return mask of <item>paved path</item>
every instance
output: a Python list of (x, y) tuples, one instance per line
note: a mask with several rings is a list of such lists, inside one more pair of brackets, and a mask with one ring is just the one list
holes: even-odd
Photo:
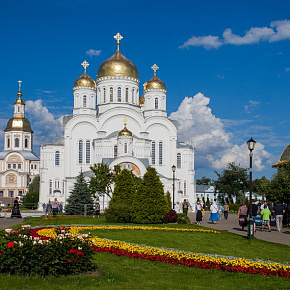
[[(247, 230), (242, 231), (242, 229), (238, 222), (237, 214), (229, 214), (227, 221), (223, 218), (216, 223), (218, 224), (212, 224), (209, 220), (210, 212), (206, 212), (203, 220), (200, 225), (202, 226), (219, 230), (231, 232), (243, 236), (247, 236)], [(276, 231), (276, 226), (271, 227), (272, 231), (268, 232), (267, 230), (261, 231), (261, 226), (257, 226), (257, 230), (255, 234), (255, 238), (263, 240), (270, 242), (284, 244), (290, 246), (290, 228), (285, 228), (280, 232)], [(188, 213), (189, 217), (192, 223), (196, 223), (195, 218), (195, 213)]]
[(10, 227), (15, 225), (18, 224), (22, 223), (24, 220), (24, 218), (0, 218), (0, 229), (6, 228), (10, 228)]

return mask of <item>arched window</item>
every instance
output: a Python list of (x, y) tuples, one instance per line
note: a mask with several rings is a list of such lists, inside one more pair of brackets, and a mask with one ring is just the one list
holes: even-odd
[(60, 164), (60, 153), (61, 152), (57, 151), (55, 153), (55, 166), (59, 166)]
[(117, 92), (117, 101), (120, 102), (121, 102), (121, 87), (118, 87)]
[(179, 153), (177, 153), (177, 168), (181, 168), (181, 154)]
[(155, 165), (155, 142), (152, 142), (151, 153), (152, 163), (151, 161), (152, 165)]
[(86, 163), (89, 164), (90, 162), (90, 141), (86, 141)]
[(159, 165), (162, 165), (163, 161), (163, 143), (161, 142), (159, 142)]
[(114, 149), (114, 158), (116, 158), (118, 153), (118, 148), (115, 144)]
[(10, 138), (8, 138), (7, 141), (7, 147), (10, 148)]
[(135, 95), (134, 89), (132, 89), (132, 103), (134, 103), (134, 99)]
[(110, 87), (110, 102), (113, 102), (113, 87)]
[(126, 88), (125, 101), (128, 102), (129, 94), (129, 90), (130, 89)]
[(106, 88), (103, 88), (103, 101), (105, 104), (106, 100)]
[(52, 194), (52, 180), (50, 180), (49, 183), (49, 194)]
[(184, 181), (184, 195), (188, 194), (187, 193), (187, 190), (186, 181)]
[(158, 98), (155, 98), (155, 109), (158, 109)]
[(25, 138), (25, 148), (28, 148), (28, 138)]
[(127, 153), (128, 150), (128, 146), (126, 142), (124, 145), (124, 153)]
[(37, 169), (37, 164), (35, 164), (34, 167), (34, 169)]
[(15, 138), (15, 147), (19, 147), (19, 138)]
[(78, 146), (79, 144), (79, 164), (82, 164), (83, 162), (83, 142), (84, 141), (80, 140)]
[(18, 112), (20, 112), (20, 107), (18, 105), (17, 110), (18, 108)]
[(83, 107), (86, 107), (87, 105), (87, 98), (84, 94), (83, 99)]

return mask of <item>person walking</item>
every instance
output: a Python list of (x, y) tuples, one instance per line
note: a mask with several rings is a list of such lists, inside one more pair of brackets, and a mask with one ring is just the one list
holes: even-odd
[(215, 222), (219, 220), (218, 213), (219, 211), (218, 206), (216, 202), (216, 200), (215, 198), (213, 202), (212, 200), (212, 203), (210, 207), (210, 210), (211, 212), (209, 220), (212, 221), (213, 224), (215, 224), (217, 223)]
[(222, 217), (223, 212), (223, 208), (222, 204), (219, 204), (219, 213), (218, 214), (220, 220)]
[(268, 225), (269, 232), (271, 232), (270, 221), (270, 219), (271, 211), (265, 206), (263, 210), (261, 211), (262, 219), (262, 231), (264, 230), (264, 226), (267, 225)]
[(238, 211), (238, 215), (239, 225), (242, 226), (242, 231), (243, 231), (245, 226), (247, 226), (247, 217), (248, 211), (246, 206), (244, 202), (243, 202), (241, 206), (239, 207)]
[[(258, 211), (258, 205), (256, 204), (255, 203), (254, 199), (252, 199), (252, 218), (254, 230), (255, 233), (256, 231), (256, 219)], [(248, 214), (250, 218), (250, 205), (248, 208)]]
[(224, 208), (224, 217), (227, 221), (228, 218), (229, 206), (227, 203), (228, 202), (225, 202), (224, 206), (223, 210)]
[(273, 208), (273, 213), (275, 213), (275, 216), (276, 226), (279, 233), (282, 229), (283, 213), (284, 215), (285, 211), (283, 207), (280, 202), (281, 201), (277, 201), (276, 205)]
[(185, 198), (182, 204), (183, 214), (187, 215), (189, 206), (189, 204)]
[(176, 213), (180, 213), (180, 203), (177, 201), (175, 205), (175, 209)]
[(52, 200), (52, 209), (53, 217), (56, 217), (58, 209), (58, 201), (56, 197), (53, 202)]
[(18, 218), (22, 218), (19, 208), (19, 197), (16, 197), (15, 201), (14, 199), (14, 203), (12, 211), (11, 218), (15, 217)]
[(202, 212), (202, 207), (200, 203), (201, 202), (197, 202), (196, 209), (196, 221), (198, 225), (200, 225), (202, 220), (202, 215), (203, 217)]

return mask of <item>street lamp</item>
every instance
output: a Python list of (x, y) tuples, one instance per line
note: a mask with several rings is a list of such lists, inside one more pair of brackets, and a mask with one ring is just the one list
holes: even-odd
[(252, 215), (252, 163), (253, 151), (255, 147), (256, 141), (254, 141), (251, 137), (251, 139), (247, 141), (248, 148), (250, 152), (249, 154), (250, 158), (249, 177), (250, 177), (249, 187), (250, 191), (249, 204), (249, 209), (250, 215), (248, 233), (248, 239), (251, 240), (252, 236), (254, 236), (253, 226)]
[(175, 207), (174, 199), (175, 193), (175, 176), (176, 166), (174, 165), (172, 166), (173, 178), (173, 211)]

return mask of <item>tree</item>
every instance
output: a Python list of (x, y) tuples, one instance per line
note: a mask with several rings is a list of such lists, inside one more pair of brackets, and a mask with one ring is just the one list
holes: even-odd
[(24, 198), (23, 204), (28, 208), (37, 208), (37, 205), (39, 201), (39, 193), (40, 181), (40, 177), (38, 174), (37, 177), (36, 175), (30, 184), (29, 183), (28, 191)]
[(114, 171), (111, 170), (107, 164), (100, 163), (92, 165), (90, 168), (95, 176), (91, 178), (89, 187), (93, 196), (99, 195), (103, 196), (105, 194), (111, 198), (112, 196), (112, 185), (114, 184), (116, 176), (120, 173), (121, 170), (119, 166), (115, 166)]
[(67, 200), (67, 205), (66, 203), (65, 210), (66, 214), (71, 215), (84, 215), (86, 210), (88, 215), (93, 213), (93, 200), (92, 195), (87, 182), (85, 179), (83, 172), (81, 171), (79, 175), (78, 175), (75, 184), (74, 182), (74, 187), (70, 193), (70, 195)]
[(204, 176), (200, 179), (196, 179), (196, 184), (199, 185), (210, 185), (212, 184), (212, 180), (211, 179)]
[(227, 167), (221, 174), (215, 171), (218, 177), (218, 179), (214, 182), (216, 187), (216, 191), (219, 191), (220, 196), (221, 195), (228, 195), (229, 201), (231, 203), (233, 202), (233, 198), (241, 195), (241, 191), (243, 194), (248, 188), (249, 181), (247, 171), (247, 169), (240, 167), (233, 162), (227, 164)]
[(290, 166), (288, 165), (278, 168), (276, 173), (273, 177), (271, 181), (270, 186), (267, 191), (266, 194), (267, 199), (271, 200), (273, 201), (278, 200), (283, 203), (289, 203), (290, 197)]
[(155, 168), (148, 167), (141, 184), (135, 196), (133, 203), (132, 221), (138, 223), (147, 224), (155, 223), (159, 223), (163, 222), (164, 217), (168, 209), (168, 206), (165, 198), (163, 186)]
[(262, 178), (253, 180), (252, 187), (253, 192), (254, 192), (260, 195), (264, 196), (268, 195), (271, 190), (270, 185), (271, 185), (271, 181), (264, 176)]
[(171, 208), (172, 210), (172, 204), (171, 195), (169, 191), (167, 191), (165, 195), (166, 200), (168, 209), (168, 212)]

